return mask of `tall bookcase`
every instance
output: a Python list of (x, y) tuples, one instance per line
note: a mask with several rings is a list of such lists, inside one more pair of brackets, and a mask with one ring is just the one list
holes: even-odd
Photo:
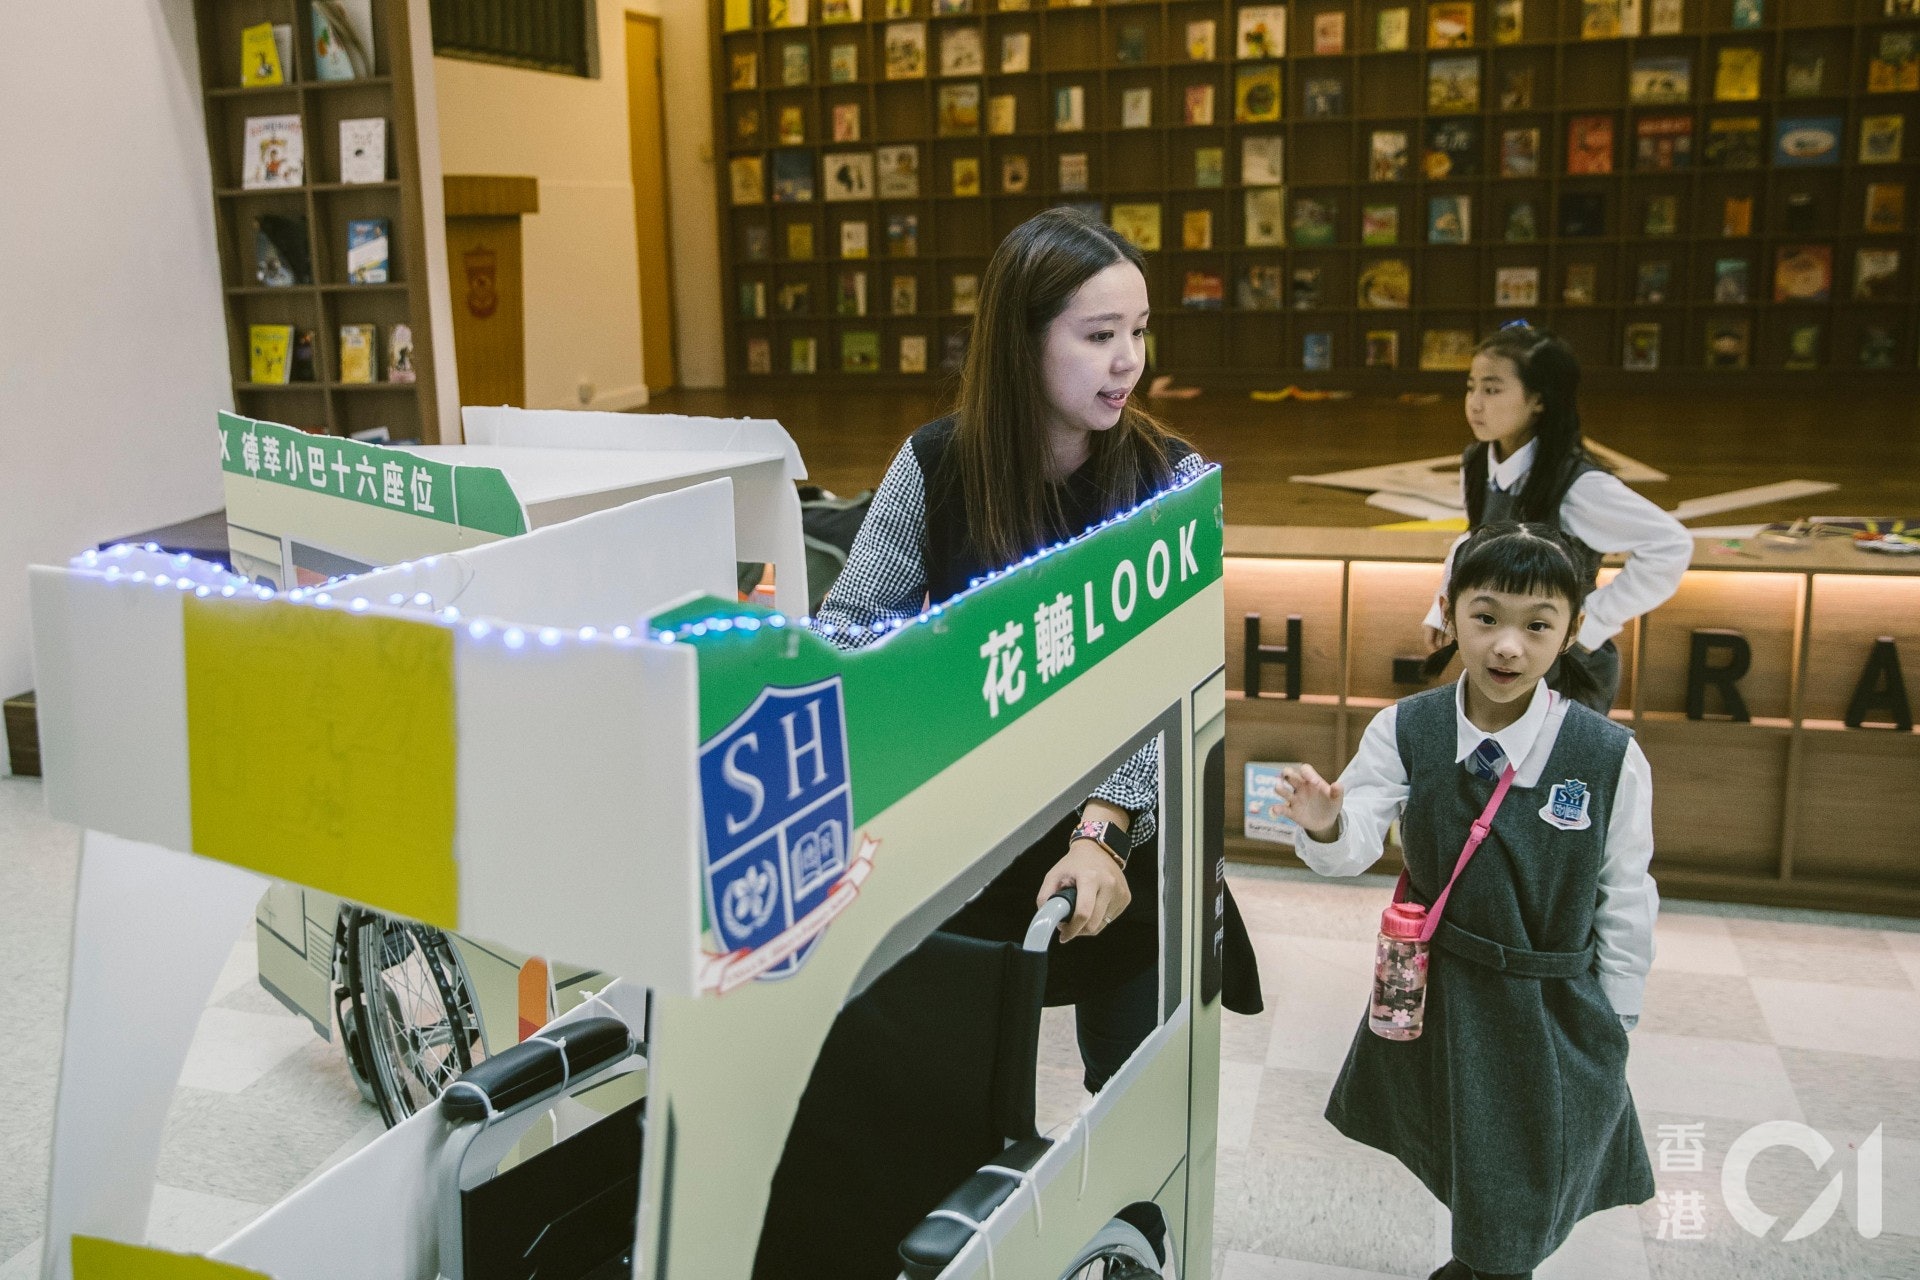
[[(243, 414), (338, 436), (385, 425), (395, 439), (439, 440), (434, 348), (427, 293), (427, 252), (412, 73), (412, 33), (406, 0), (372, 0), (372, 74), (354, 80), (320, 80), (315, 73), (310, 0), (196, 0), (201, 69), (235, 408)], [(295, 114), (303, 121), (305, 182), (299, 187), (247, 190), (241, 184), (247, 118)], [(267, 213), (306, 219), (312, 283), (268, 287), (256, 279), (255, 219)], [(250, 382), (250, 325), (284, 324), (315, 333), (314, 378), (274, 385)], [(373, 117), (387, 120), (387, 179), (377, 183), (342, 183), (339, 121)], [(292, 57), (281, 85), (245, 88), (241, 83), (242, 30), (263, 23), (292, 25)], [(348, 222), (381, 217), (389, 222), (389, 280), (382, 284), (350, 284), (347, 272)], [(342, 324), (376, 325), (375, 381), (342, 383), (338, 333)], [(387, 340), (396, 323), (411, 326), (415, 382), (387, 382)]]
[[(1457, 375), (1419, 369), (1424, 332), (1451, 328), (1477, 335), (1519, 316), (1556, 328), (1600, 379), (1646, 385), (1796, 378), (1795, 332), (1817, 325), (1813, 371), (1911, 382), (1916, 372), (1920, 293), (1916, 286), (1920, 97), (1867, 91), (1881, 32), (1920, 32), (1920, 17), (1886, 17), (1887, 0), (1764, 0), (1759, 26), (1735, 28), (1734, 0), (1683, 0), (1681, 33), (1582, 40), (1583, 0), (1524, 0), (1517, 38), (1495, 43), (1495, 0), (1477, 0), (1470, 47), (1427, 49), (1428, 5), (1407, 0), (1297, 0), (1288, 6), (1280, 122), (1234, 124), (1238, 4), (1220, 0), (1147, 0), (1002, 10), (998, 0), (971, 0), (971, 13), (946, 15), (917, 0), (905, 19), (872, 0), (856, 22), (824, 22), (816, 0), (804, 26), (770, 26), (767, 0), (751, 0), (751, 28), (729, 31), (724, 0), (712, 0), (716, 126), (726, 159), (763, 157), (764, 202), (735, 203), (724, 164), (719, 179), (730, 380), (806, 385), (918, 384), (939, 376), (949, 337), (970, 324), (953, 306), (953, 276), (979, 275), (999, 238), (1034, 212), (1060, 202), (1159, 204), (1163, 249), (1148, 254), (1158, 369), (1219, 382), (1288, 380), (1425, 386)], [(1259, 135), (1284, 138), (1286, 221), (1303, 197), (1332, 207), (1333, 242), (1246, 248), (1240, 142)], [(902, 143), (919, 146), (919, 198), (825, 201), (824, 157)], [(1797, 245), (1825, 246), (1832, 255), (1831, 291), (1822, 301), (1773, 301), (1777, 252)], [(1636, 121), (1675, 114), (1692, 120), (1691, 162), (1669, 172), (1636, 169)], [(1773, 163), (1778, 120), (1823, 117), (1843, 122), (1833, 162), (1789, 167)], [(1430, 123), (1468, 119), (1478, 128), (1475, 174), (1429, 179), (1421, 161)], [(1687, 58), (1692, 81), (1685, 103), (1640, 106), (1629, 100), (1630, 71), (1641, 58)], [(1429, 110), (1428, 64), (1436, 56), (1475, 58), (1480, 104), (1466, 113)], [(1747, 169), (1704, 165), (1710, 122), (1722, 117), (1759, 117), (1759, 164)], [(1612, 121), (1611, 173), (1568, 175), (1568, 125), (1582, 115)], [(1361, 273), (1379, 258), (1402, 258), (1411, 272), (1410, 306), (1392, 310), (1358, 306)], [(1713, 98), (1720, 49), (1753, 48), (1763, 55), (1757, 99), (1725, 102)], [(886, 27), (904, 19), (927, 24), (924, 78), (885, 78)], [(939, 131), (939, 87), (969, 81), (981, 85), (980, 131), (951, 137)], [(811, 155), (816, 196), (804, 204), (773, 201), (773, 156), (782, 149)], [(1474, 216), (1467, 244), (1429, 243), (1430, 198), (1468, 195)], [(941, 33), (958, 25), (981, 31), (983, 74), (941, 76)], [(1855, 252), (1861, 248), (1899, 249), (1899, 270), (1873, 301), (1854, 298)], [(1370, 137), (1377, 129), (1406, 132), (1410, 155), (1405, 178), (1370, 181)], [(1896, 160), (1861, 163), (1862, 118), (1900, 114), (1905, 134)], [(1898, 184), (1907, 202), (1899, 231), (1864, 231), (1867, 184)], [(1537, 174), (1502, 177), (1503, 132), (1539, 129)], [(850, 330), (879, 334), (880, 367), (874, 373), (841, 371), (841, 334)], [(1602, 196), (1599, 235), (1560, 235), (1563, 196)], [(1496, 273), (1507, 266), (1538, 269), (1537, 303), (1497, 306)], [(1708, 326), (1746, 322), (1745, 366), (1713, 367)], [(1630, 325), (1660, 325), (1658, 370), (1623, 369)], [(1362, 244), (1363, 206), (1398, 206), (1399, 242), (1391, 248)], [(1277, 306), (1241, 307), (1237, 284), (1249, 267), (1269, 268), (1281, 284)], [(1817, 94), (1786, 94), (1787, 58), (1806, 49), (1824, 56)], [(1085, 130), (1053, 129), (1054, 90), (1074, 84), (1085, 88)], [(1716, 263), (1746, 260), (1749, 302), (1716, 303)], [(1182, 305), (1189, 272), (1219, 275), (1225, 303), (1218, 311)], [(842, 272), (867, 272), (867, 316), (835, 314)], [(888, 256), (888, 216), (918, 216), (918, 255)], [(1331, 78), (1342, 86), (1339, 115), (1308, 116), (1306, 85)], [(1407, 9), (1408, 49), (1377, 49), (1380, 12)], [(1212, 248), (1182, 248), (1182, 216), (1200, 208), (1212, 213)], [(1031, 70), (999, 73), (1003, 35), (1029, 33)], [(1215, 124), (1183, 123), (1187, 89), (1213, 85)], [(867, 222), (869, 259), (841, 261), (839, 223)], [(1344, 14), (1344, 51), (1315, 55), (1316, 18)], [(1672, 233), (1645, 234), (1646, 205), (1656, 195), (1678, 199)], [(1536, 239), (1506, 241), (1507, 210), (1522, 200), (1535, 205)], [(1016, 132), (988, 134), (988, 101), (1000, 93), (1017, 99)], [(1724, 201), (1742, 195), (1754, 200), (1750, 235), (1725, 235)], [(979, 157), (980, 195), (953, 195), (952, 159)], [(1669, 279), (1657, 302), (1637, 299), (1642, 262), (1666, 262)], [(1152, 89), (1151, 124), (1122, 128), (1125, 92)], [(1059, 190), (1059, 156), (1087, 155), (1087, 191)], [(1397, 333), (1396, 366), (1366, 366), (1369, 333)], [(832, 143), (833, 107), (860, 105), (859, 140)], [(900, 337), (926, 338), (927, 373), (899, 372)], [(803, 85), (781, 83), (788, 44), (807, 47), (811, 74)], [(1319, 301), (1297, 310), (1290, 289), (1296, 270), (1319, 270)], [(1189, 58), (1187, 25), (1214, 21), (1215, 57)], [(1502, 107), (1507, 74), (1532, 71), (1532, 105)], [(1221, 148), (1221, 186), (1196, 184), (1195, 151)], [(1568, 267), (1593, 268), (1592, 302), (1564, 301)], [(836, 84), (828, 72), (835, 45), (857, 49), (858, 78)], [(792, 339), (816, 339), (817, 373), (790, 372)], [(1028, 190), (1000, 190), (1003, 158), (1027, 157)], [(778, 142), (782, 108), (799, 108), (806, 136), (795, 148)], [(1332, 363), (1324, 374), (1304, 368), (1307, 335), (1324, 335)], [(812, 258), (787, 257), (787, 225), (812, 226)], [(893, 276), (914, 277), (917, 309), (891, 312)], [(783, 314), (782, 288), (809, 285), (810, 313)], [(757, 84), (733, 88), (734, 57), (755, 55)], [(766, 342), (771, 373), (748, 372), (754, 340)], [(764, 287), (766, 317), (746, 315), (753, 285)], [(1871, 329), (1884, 335), (1872, 362), (1860, 354)]]

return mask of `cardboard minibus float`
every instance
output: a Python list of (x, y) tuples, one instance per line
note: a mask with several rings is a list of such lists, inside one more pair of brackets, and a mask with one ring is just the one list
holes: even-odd
[[(164, 1261), (179, 1275), (430, 1277), (460, 1266), (460, 1230), (445, 1230), (449, 1155), (469, 1128), (447, 1103), (421, 1111), (271, 1209), (204, 1260), (152, 1257), (140, 1240), (167, 1099), (224, 951), (269, 876), (307, 884), (383, 911), (624, 975), (513, 1054), (544, 1053), (591, 1015), (620, 1032), (627, 1088), (644, 1087), (634, 1274), (669, 1280), (747, 1280), (789, 1131), (834, 1018), (1139, 744), (1157, 737), (1162, 749), (1160, 1024), (1120, 1072), (1007, 1183), (1008, 1193), (967, 1225), (941, 1276), (1058, 1276), (1119, 1221), (1152, 1220), (1169, 1249), (1162, 1274), (1201, 1275), (1210, 1265), (1219, 1007), (1223, 681), (1220, 482), (1213, 471), (939, 605), (865, 650), (843, 654), (787, 617), (730, 602), (730, 485), (702, 485), (515, 539), (285, 595), (137, 552), (33, 571), (36, 644), (50, 705), (47, 797), (55, 813), (86, 828), (48, 1227), (48, 1276), (133, 1275)], [(575, 539), (655, 538), (622, 595), (568, 586)], [(501, 1096), (462, 1083), (467, 1111), (514, 1119)], [(470, 606), (450, 617), (436, 598), (463, 583)], [(495, 591), (520, 611), (489, 612)]]
[[(777, 603), (803, 611), (807, 596), (805, 553), (795, 483), (807, 475), (796, 446), (776, 420), (532, 411), (504, 408), (466, 409), (468, 445), (389, 448), (221, 413), (219, 429), (231, 561), (243, 577), (288, 590), (542, 529), (576, 517), (724, 476), (734, 484), (733, 541), (741, 556), (773, 565)], [(339, 1025), (344, 1055), (362, 1091), (392, 1124), (429, 1102), (444, 1081), (482, 1057), (514, 1043), (578, 1001), (596, 972), (528, 956), (496, 943), (404, 927), (298, 884), (275, 882), (262, 898), (255, 919), (261, 985), (328, 1040)], [(582, 548), (568, 571), (581, 588), (600, 576), (622, 577), (649, 548), (605, 540)], [(439, 1042), (423, 1050), (408, 1042), (424, 1036)], [(518, 602), (501, 598), (498, 609), (515, 614)]]

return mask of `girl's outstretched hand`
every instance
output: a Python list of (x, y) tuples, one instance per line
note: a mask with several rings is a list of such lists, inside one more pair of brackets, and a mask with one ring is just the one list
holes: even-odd
[(1337, 838), (1344, 791), (1339, 782), (1329, 783), (1310, 765), (1303, 764), (1282, 770), (1282, 781), (1286, 792), (1281, 801), (1282, 812), (1296, 822), (1317, 842), (1328, 843)]

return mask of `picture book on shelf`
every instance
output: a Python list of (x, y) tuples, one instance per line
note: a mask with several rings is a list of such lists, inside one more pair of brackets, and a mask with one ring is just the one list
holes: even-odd
[(1821, 326), (1816, 323), (1802, 323), (1789, 330), (1786, 355), (1784, 367), (1793, 371), (1818, 368), (1821, 340)]
[(1325, 246), (1335, 242), (1337, 208), (1330, 199), (1298, 197), (1294, 201), (1290, 227), (1293, 245), (1298, 246)]
[(1624, 345), (1621, 368), (1629, 370), (1648, 371), (1659, 369), (1661, 341), (1661, 325), (1653, 322), (1639, 322), (1626, 325), (1624, 333)]
[(395, 324), (386, 330), (386, 381), (391, 382), (415, 382), (419, 374), (413, 365), (413, 326), (409, 324)]
[(985, 71), (980, 28), (972, 26), (950, 26), (942, 29), (940, 40), (940, 75), (945, 76), (979, 75)]
[(1783, 78), (1783, 91), (1786, 96), (1807, 97), (1819, 96), (1823, 88), (1825, 59), (1820, 53), (1812, 49), (1798, 48), (1789, 51)]
[(374, 382), (376, 327), (371, 324), (341, 324), (338, 330), (340, 373), (339, 381), (343, 384), (368, 384)]
[(1759, 98), (1763, 52), (1757, 48), (1739, 47), (1726, 47), (1719, 50), (1714, 89), (1714, 99), (1718, 101), (1751, 101)]
[(240, 83), (242, 87), (258, 87), (279, 85), (286, 82), (286, 61), (281, 51), (281, 40), (274, 23), (265, 22), (242, 29), (241, 34), (241, 72)]
[(1581, 0), (1580, 38), (1584, 40), (1598, 40), (1637, 35), (1638, 0)]
[(832, 141), (836, 143), (856, 142), (860, 140), (861, 132), (861, 104), (856, 102), (834, 104), (832, 110)]
[(1879, 302), (1897, 300), (1900, 253), (1898, 248), (1873, 247), (1856, 249), (1853, 297), (1857, 300)]
[(1691, 97), (1691, 60), (1684, 56), (1636, 57), (1630, 70), (1629, 100), (1636, 105), (1658, 105), (1687, 103)]
[(1292, 272), (1291, 289), (1292, 306), (1296, 310), (1311, 310), (1321, 305), (1322, 271), (1319, 267), (1295, 267)]
[(1419, 366), (1422, 371), (1448, 371), (1463, 372), (1470, 368), (1475, 342), (1474, 336), (1470, 330), (1448, 328), (1444, 329), (1430, 329), (1423, 331)]
[(1245, 268), (1238, 282), (1237, 303), (1242, 310), (1281, 310), (1283, 306), (1283, 281), (1282, 268), (1273, 265), (1255, 264)]
[(1235, 123), (1275, 122), (1281, 118), (1281, 70), (1279, 64), (1270, 62), (1235, 68)]
[(730, 88), (737, 90), (749, 90), (757, 87), (757, 74), (758, 58), (756, 53), (749, 51), (744, 52), (735, 52), (730, 55)]
[(1001, 168), (1001, 189), (1003, 193), (1016, 194), (1026, 191), (1030, 184), (1030, 167), (1028, 157), (1024, 154), (1010, 154), (1002, 157)]
[(1341, 77), (1307, 77), (1303, 87), (1303, 115), (1308, 118), (1327, 118), (1338, 117), (1345, 114), (1345, 88)]
[(864, 270), (842, 271), (837, 278), (835, 313), (840, 316), (863, 317), (867, 315), (868, 302), (867, 293), (867, 274)]
[(1920, 91), (1920, 33), (1912, 29), (1880, 31), (1868, 72), (1868, 92), (1873, 94), (1913, 92)]
[(1383, 258), (1364, 263), (1357, 284), (1357, 305), (1364, 309), (1403, 309), (1410, 306), (1412, 277), (1408, 262), (1400, 258)]
[(1524, 0), (1494, 0), (1493, 13), (1493, 40), (1495, 44), (1505, 45), (1520, 43), (1524, 35)]
[(1114, 59), (1117, 64), (1126, 65), (1138, 64), (1146, 61), (1148, 49), (1147, 28), (1141, 23), (1122, 23), (1115, 35), (1115, 46)]
[(967, 353), (970, 330), (958, 329), (946, 333), (942, 341), (942, 351), (941, 368), (943, 372), (957, 373), (963, 368)]
[(776, 150), (772, 155), (773, 199), (775, 203), (800, 203), (813, 201), (815, 194), (813, 157), (811, 152), (803, 150)]
[(958, 197), (978, 197), (981, 193), (981, 177), (979, 156), (955, 156), (951, 162), (951, 195)]
[(1056, 132), (1075, 132), (1084, 130), (1086, 126), (1085, 107), (1085, 88), (1081, 84), (1055, 86), (1053, 127)]
[(1363, 207), (1361, 222), (1361, 244), (1372, 247), (1395, 245), (1399, 243), (1399, 206), (1395, 204), (1370, 204)]
[(1530, 266), (1496, 268), (1495, 283), (1495, 307), (1528, 307), (1537, 306), (1539, 302), (1539, 268)]
[(794, 281), (781, 285), (776, 304), (783, 315), (804, 317), (810, 314), (813, 307), (810, 282)]
[(1593, 305), (1597, 299), (1597, 265), (1592, 263), (1570, 263), (1566, 266), (1562, 294), (1562, 303), (1571, 306)]
[(917, 310), (918, 277), (910, 274), (893, 276), (890, 283), (890, 312), (895, 315), (913, 315)]
[(1399, 366), (1399, 332), (1395, 330), (1368, 330), (1365, 335), (1364, 363), (1366, 367), (1393, 369)]
[(1215, 101), (1214, 86), (1210, 84), (1187, 85), (1184, 94), (1184, 123), (1188, 125), (1210, 125), (1214, 123), (1215, 113)]
[(771, 237), (769, 228), (763, 225), (753, 225), (743, 228), (743, 251), (746, 258), (751, 261), (766, 261), (771, 255)]
[(1641, 116), (1635, 123), (1635, 168), (1640, 171), (1659, 172), (1680, 170), (1690, 167), (1693, 129), (1693, 118), (1688, 115)]
[(1182, 249), (1188, 251), (1205, 251), (1213, 248), (1213, 219), (1211, 209), (1186, 209), (1182, 215)]
[(753, 25), (753, 0), (725, 0), (723, 8), (723, 32), (730, 32), (750, 30)]
[(1190, 309), (1221, 310), (1224, 305), (1224, 279), (1217, 271), (1191, 270), (1184, 273), (1181, 300), (1181, 305)]
[(1238, 8), (1236, 57), (1240, 59), (1280, 59), (1286, 54), (1287, 9), (1285, 5), (1245, 5)]
[(980, 113), (981, 85), (977, 82), (939, 85), (937, 97), (937, 133), (942, 136), (966, 135), (980, 133)]
[(789, 42), (782, 46), (781, 73), (782, 85), (792, 87), (805, 86), (811, 82), (811, 47), (807, 43)]
[(951, 310), (958, 314), (976, 314), (978, 305), (979, 276), (971, 273), (962, 273), (951, 276)]
[(304, 135), (301, 115), (295, 114), (245, 118), (242, 187), (246, 189), (264, 189), (298, 187), (304, 182)]
[(1536, 177), (1539, 172), (1539, 156), (1540, 130), (1536, 127), (1503, 129), (1500, 159), (1500, 172), (1502, 177)]
[(1820, 117), (1787, 117), (1776, 120), (1773, 164), (1777, 167), (1794, 167), (1839, 164), (1844, 118), (1836, 116)]
[(814, 256), (812, 224), (804, 222), (796, 222), (786, 225), (786, 241), (787, 257), (792, 260), (801, 261), (809, 260)]
[(899, 342), (898, 372), (905, 374), (924, 374), (927, 370), (927, 340), (925, 335), (902, 335)]
[(1248, 187), (1280, 185), (1284, 180), (1284, 137), (1277, 135), (1258, 135), (1241, 138), (1241, 185)]
[(1866, 164), (1898, 163), (1903, 151), (1904, 116), (1899, 114), (1877, 114), (1861, 119), (1858, 156), (1859, 163)]
[(1309, 332), (1302, 336), (1302, 368), (1307, 371), (1326, 371), (1332, 368), (1332, 358), (1333, 336), (1328, 332)]
[(1684, 27), (1684, 0), (1651, 0), (1647, 27), (1649, 35), (1668, 35), (1681, 33)]
[(366, 78), (374, 72), (372, 0), (313, 0), (310, 9), (316, 79), (327, 81), (340, 81)]
[(1749, 261), (1744, 258), (1718, 258), (1714, 264), (1714, 279), (1713, 302), (1719, 305), (1744, 305), (1750, 301), (1750, 286), (1751, 270)]
[(1220, 147), (1199, 147), (1194, 149), (1194, 185), (1199, 188), (1220, 188), (1224, 183), (1224, 150)]
[(1538, 221), (1533, 200), (1519, 200), (1510, 204), (1507, 209), (1503, 237), (1507, 243), (1523, 243), (1536, 241), (1538, 237)]
[(1635, 303), (1643, 305), (1656, 305), (1665, 303), (1671, 280), (1671, 262), (1661, 261), (1641, 261), (1636, 268), (1636, 282)]
[(293, 340), (293, 326), (280, 324), (251, 324), (249, 328), (249, 382), (268, 385), (284, 385), (290, 381), (290, 357)]
[(1185, 30), (1187, 55), (1191, 61), (1213, 61), (1216, 56), (1216, 22), (1210, 19), (1188, 21)]
[(317, 332), (310, 328), (296, 327), (290, 360), (289, 380), (295, 382), (310, 382), (318, 380), (317, 347)]
[(1427, 6), (1427, 48), (1432, 49), (1468, 47), (1474, 45), (1475, 5), (1469, 0), (1442, 0)]
[(779, 121), (777, 131), (777, 141), (784, 145), (794, 145), (804, 143), (806, 139), (804, 109), (796, 104), (780, 107)]
[(1761, 160), (1759, 117), (1719, 117), (1709, 121), (1705, 145), (1704, 159), (1707, 167), (1723, 169), (1745, 169), (1758, 167)]
[(859, 22), (863, 15), (862, 0), (822, 0), (820, 19), (822, 25)]
[(1430, 180), (1478, 176), (1480, 169), (1480, 137), (1478, 120), (1470, 117), (1427, 121), (1426, 151), (1423, 158), (1425, 176)]
[(755, 104), (734, 107), (734, 114), (736, 141), (742, 143), (755, 143), (759, 142), (760, 126), (760, 110)]
[(771, 363), (771, 347), (768, 339), (764, 337), (752, 337), (747, 340), (746, 353), (747, 373), (752, 374), (770, 374), (772, 370)]
[(1732, 25), (1735, 29), (1746, 30), (1759, 28), (1764, 24), (1765, 0), (1732, 0)]
[(1745, 237), (1752, 233), (1753, 198), (1748, 196), (1724, 198), (1723, 204), (1723, 220), (1722, 235), (1729, 238)]
[(1455, 55), (1431, 58), (1428, 67), (1428, 109), (1435, 112), (1452, 113), (1468, 113), (1478, 111), (1480, 103), (1480, 62), (1477, 55)]
[(340, 182), (350, 184), (368, 184), (386, 182), (387, 121), (383, 118), (342, 119), (339, 123)]
[(795, 337), (790, 340), (789, 351), (789, 371), (796, 374), (814, 374), (817, 368), (817, 339), (810, 337)]
[(1676, 235), (1678, 231), (1678, 196), (1670, 195), (1650, 195), (1646, 202), (1643, 223), (1643, 234), (1649, 237), (1664, 237)]
[(1866, 185), (1863, 229), (1870, 233), (1897, 233), (1903, 230), (1906, 188), (1903, 184), (1895, 182), (1877, 182)]
[(738, 285), (738, 314), (743, 319), (764, 319), (767, 313), (767, 303), (766, 282), (761, 280), (742, 281)]
[(1397, 182), (1406, 179), (1409, 163), (1408, 134), (1400, 130), (1375, 130), (1370, 134), (1369, 153), (1369, 180), (1375, 182)]
[(1283, 195), (1281, 188), (1249, 188), (1243, 192), (1244, 242), (1247, 247), (1277, 247), (1284, 244)]
[(1613, 172), (1614, 140), (1614, 118), (1609, 115), (1582, 115), (1569, 120), (1565, 172), (1569, 175), (1601, 175)]
[(1824, 302), (1830, 298), (1832, 278), (1832, 247), (1827, 245), (1782, 245), (1776, 248), (1773, 301), (1777, 303), (1800, 302)]
[(380, 284), (389, 282), (389, 220), (384, 218), (352, 219), (347, 224), (347, 279), (352, 284)]
[(1706, 366), (1711, 369), (1743, 369), (1748, 367), (1750, 340), (1750, 323), (1745, 317), (1716, 317), (1706, 322), (1704, 344)]
[(919, 149), (916, 144), (896, 144), (879, 147), (876, 152), (878, 193), (881, 199), (907, 199), (918, 198), (920, 194)]
[(1406, 7), (1393, 7), (1379, 11), (1376, 21), (1376, 50), (1384, 52), (1404, 51), (1408, 49), (1410, 37), (1410, 9)]
[(1150, 127), (1152, 121), (1152, 87), (1132, 87), (1124, 90), (1122, 97), (1121, 129), (1138, 129)]
[(1313, 48), (1316, 55), (1329, 56), (1345, 53), (1346, 14), (1342, 9), (1315, 13), (1313, 21)]
[(886, 25), (884, 37), (884, 78), (890, 80), (920, 78), (926, 75), (926, 49), (927, 27), (925, 22), (896, 22)]
[(1057, 157), (1057, 187), (1061, 193), (1077, 193), (1087, 191), (1089, 184), (1089, 164), (1087, 152), (1063, 153)]
[(1533, 105), (1535, 78), (1533, 68), (1510, 68), (1503, 71), (1499, 103), (1501, 110), (1519, 110), (1530, 109)]
[(1427, 238), (1428, 244), (1465, 244), (1470, 242), (1472, 196), (1463, 194), (1430, 196)]
[(863, 218), (854, 220), (843, 220), (840, 224), (840, 256), (844, 259), (863, 259), (869, 257), (869, 225)]
[(859, 78), (859, 46), (851, 44), (834, 44), (829, 51), (829, 82), (836, 84), (855, 83)]
[(1892, 368), (1898, 349), (1898, 338), (1896, 332), (1886, 325), (1866, 325), (1861, 330), (1857, 355), (1857, 362), (1861, 368), (1876, 369)]
[(1000, 71), (1004, 74), (1024, 73), (1031, 68), (1031, 33), (1022, 31), (1005, 33), (1001, 40)]
[(1161, 205), (1153, 202), (1130, 203), (1116, 202), (1112, 205), (1110, 223), (1112, 229), (1142, 252), (1158, 252), (1161, 247)]
[(271, 287), (282, 287), (312, 283), (307, 220), (304, 216), (264, 213), (254, 218), (255, 248), (255, 279), (258, 284)]

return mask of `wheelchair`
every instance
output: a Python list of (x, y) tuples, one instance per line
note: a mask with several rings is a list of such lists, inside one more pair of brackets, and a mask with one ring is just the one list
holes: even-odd
[[(1049, 943), (1076, 905), (1071, 885), (1038, 910), (1020, 943), (998, 943), (937, 931), (841, 1011), (814, 1070), (775, 1179), (754, 1269), (755, 1280), (814, 1277), (936, 1280), (972, 1242), (979, 1224), (1025, 1185), (1030, 1169), (1052, 1144), (1035, 1130), (1035, 1078)], [(556, 1025), (458, 1075), (440, 1090), (437, 1107), (452, 1129), (435, 1162), (443, 1280), (611, 1280), (631, 1274), (638, 1172), (645, 1127), (644, 1096), (592, 1104), (620, 1081), (644, 1080), (646, 1045), (617, 1017), (588, 1016)], [(1141, 1280), (1168, 1275), (1164, 1224), (1151, 1213), (1115, 1217), (1076, 1255), (1060, 1280)], [(529, 1154), (526, 1141), (544, 1122), (550, 1142)]]

